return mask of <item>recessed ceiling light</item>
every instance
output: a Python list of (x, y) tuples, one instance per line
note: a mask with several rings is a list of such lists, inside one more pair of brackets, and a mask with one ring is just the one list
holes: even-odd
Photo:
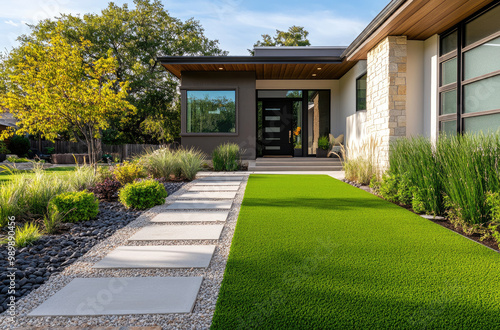
[(318, 66), (317, 70), (321, 70), (323, 68), (319, 67)]
[(219, 70), (223, 70), (223, 67), (219, 67)]
[(313, 77), (317, 76), (317, 74), (312, 74)]

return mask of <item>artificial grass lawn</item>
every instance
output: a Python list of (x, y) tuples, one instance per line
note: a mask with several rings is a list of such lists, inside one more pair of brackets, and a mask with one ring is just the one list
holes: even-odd
[(250, 175), (240, 212), (211, 328), (223, 329), (246, 328), (361, 328), (365, 329), (412, 328), (429, 328), (500, 329), (500, 254), (463, 237), (404, 209), (330, 177), (319, 175)]
[[(44, 170), (47, 172), (57, 172), (58, 175), (69, 175), (75, 170), (75, 166), (63, 166), (65, 167), (60, 166), (62, 167), (58, 167), (48, 168)], [(28, 170), (23, 170), (13, 174), (8, 171), (3, 170), (5, 171), (0, 172), (0, 184), (5, 183), (13, 179), (19, 173), (27, 173), (29, 174), (33, 172)]]

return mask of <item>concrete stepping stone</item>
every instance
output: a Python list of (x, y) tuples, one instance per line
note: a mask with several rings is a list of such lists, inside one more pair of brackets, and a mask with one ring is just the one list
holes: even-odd
[(243, 180), (243, 176), (206, 176), (201, 178), (197, 179), (200, 181), (241, 181)]
[(32, 311), (28, 316), (83, 316), (106, 315), (151, 314), (180, 313), (191, 313), (203, 279), (202, 275), (197, 277), (144, 277), (122, 278), (76, 278), (58, 292)]
[(192, 186), (239, 186), (241, 183), (241, 181), (199, 181), (201, 182), (197, 182)]
[(156, 223), (175, 222), (201, 222), (208, 221), (212, 222), (217, 221), (226, 221), (230, 211), (224, 211), (222, 212), (167, 212), (161, 213), (155, 216), (151, 221)]
[(216, 191), (210, 192), (198, 192), (188, 191), (178, 196), (178, 198), (183, 199), (189, 198), (190, 199), (233, 199), (237, 196), (235, 191), (231, 192)]
[(195, 185), (188, 189), (190, 191), (238, 191), (239, 187), (239, 186), (214, 186), (204, 186), (206, 185), (197, 186)]
[(130, 269), (135, 268), (206, 268), (209, 264), (215, 249), (215, 245), (186, 245), (166, 246), (121, 246), (111, 252), (100, 261), (93, 266), (99, 269), (105, 268), (109, 269), (122, 268)]
[(148, 226), (143, 228), (128, 239), (130, 240), (135, 241), (171, 240), (218, 240), (225, 225), (165, 225), (161, 226)]
[(232, 200), (227, 201), (177, 201), (167, 207), (166, 209), (175, 210), (183, 210), (206, 209), (230, 209), (232, 204)]

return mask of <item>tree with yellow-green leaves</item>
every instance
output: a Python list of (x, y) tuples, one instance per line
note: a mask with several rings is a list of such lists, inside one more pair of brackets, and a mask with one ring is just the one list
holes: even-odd
[[(0, 106), (9, 110), (18, 121), (18, 133), (38, 134), (47, 139), (53, 141), (62, 133), (71, 132), (75, 139), (87, 144), (90, 161), (93, 165), (98, 161), (102, 152), (101, 141), (102, 131), (108, 127), (110, 118), (124, 112), (134, 111), (134, 107), (126, 100), (129, 82), (118, 82), (115, 74), (118, 64), (110, 51), (106, 56), (95, 59), (86, 58), (87, 50), (92, 46), (90, 42), (81, 38), (79, 42), (70, 44), (62, 35), (60, 27), (51, 32), (47, 41), (36, 43), (27, 43), (16, 50), (15, 65), (5, 65), (0, 82)], [(0, 139), (11, 133), (3, 132)]]

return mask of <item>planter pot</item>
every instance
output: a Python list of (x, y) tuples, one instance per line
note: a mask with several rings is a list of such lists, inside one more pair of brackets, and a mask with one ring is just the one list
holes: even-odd
[(326, 158), (328, 154), (328, 150), (323, 149), (319, 148), (317, 148), (316, 151), (316, 158)]
[(294, 149), (294, 157), (301, 157), (302, 155), (302, 149)]
[(0, 154), (0, 162), (1, 162), (5, 161), (7, 157), (6, 158), (6, 154)]

